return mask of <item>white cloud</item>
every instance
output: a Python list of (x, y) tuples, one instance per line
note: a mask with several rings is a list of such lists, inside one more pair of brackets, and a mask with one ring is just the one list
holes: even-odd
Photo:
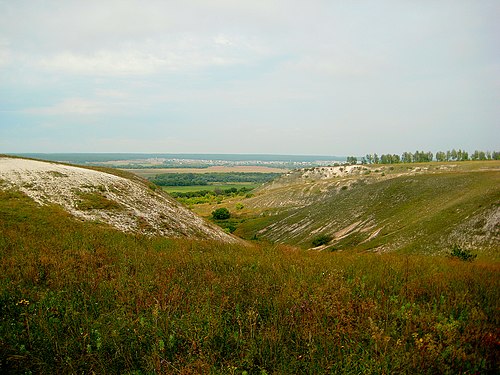
[(173, 72), (197, 70), (218, 66), (226, 66), (244, 64), (261, 59), (269, 51), (254, 40), (245, 40), (244, 38), (230, 37), (219, 35), (215, 37), (194, 37), (187, 34), (166, 40), (149, 40), (141, 44), (133, 43), (121, 48), (109, 49), (104, 49), (89, 53), (76, 52), (69, 50), (57, 53), (51, 56), (41, 58), (33, 63), (48, 70), (73, 74), (96, 75), (147, 75), (164, 71)]
[(51, 70), (68, 73), (77, 74), (93, 74), (116, 75), (139, 74), (146, 74), (154, 72), (161, 66), (167, 64), (167, 62), (150, 55), (144, 54), (134, 51), (127, 52), (103, 51), (88, 55), (77, 54), (67, 51), (48, 58), (44, 58), (40, 60), (41, 67)]
[(340, 76), (344, 77), (359, 76), (365, 76), (379, 69), (383, 65), (380, 63), (376, 63), (373, 58), (369, 58), (363, 59), (353, 55), (349, 56), (305, 56), (293, 61), (287, 62), (285, 65), (286, 68), (291, 70), (309, 74), (312, 73), (329, 76)]
[(116, 99), (126, 99), (130, 97), (130, 94), (127, 92), (118, 90), (108, 89), (97, 89), (95, 93), (97, 97)]
[(7, 39), (1, 38), (0, 39), (0, 67), (3, 67), (8, 65), (11, 61), (11, 53), (10, 44)]
[[(216, 150), (229, 152), (228, 144), (241, 144), (226, 141), (223, 134), (258, 133), (246, 143), (249, 151), (274, 152), (295, 153), (306, 152), (338, 153), (337, 147), (365, 152), (370, 143), (385, 144), (422, 143), (397, 130), (407, 127), (420, 134), (423, 124), (432, 125), (434, 133), (459, 135), (473, 144), (467, 130), (476, 127), (476, 133), (492, 140), (498, 117), (498, 53), (493, 47), (498, 40), (498, 0), (486, 0), (479, 2), (446, 0), (434, 3), (385, 0), (374, 2), (263, 0), (151, 0), (145, 3), (137, 0), (88, 0), (0, 1), (0, 127), (5, 128), (24, 121), (36, 131), (43, 122), (69, 124), (72, 130), (91, 124), (111, 148), (127, 123), (127, 139), (134, 141), (149, 126), (154, 139), (145, 141), (140, 149), (162, 148), (155, 142), (163, 128), (180, 128), (179, 143), (171, 143), (179, 151), (204, 151), (219, 139)], [(206, 129), (229, 129), (233, 126), (242, 126), (240, 132), (228, 131), (214, 132)], [(321, 140), (308, 144), (308, 134), (321, 134)], [(26, 136), (14, 131), (23, 148)], [(120, 149), (136, 149), (133, 144), (121, 143)], [(81, 144), (83, 138), (92, 136), (82, 132), (76, 140)], [(199, 135), (199, 143), (193, 143), (193, 134)], [(393, 140), (384, 134), (397, 134)], [(267, 137), (260, 136), (263, 128)]]
[(87, 100), (79, 98), (69, 98), (50, 106), (43, 107), (31, 108), (24, 110), (25, 113), (39, 115), (67, 115), (71, 114), (82, 115), (90, 115), (102, 113), (106, 110), (105, 106), (101, 103), (94, 101)]

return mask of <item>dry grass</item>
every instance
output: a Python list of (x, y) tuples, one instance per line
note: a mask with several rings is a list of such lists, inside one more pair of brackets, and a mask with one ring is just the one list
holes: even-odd
[(484, 261), (460, 262), (445, 257), (378, 255), (355, 252), (331, 253), (309, 252), (286, 246), (258, 246), (247, 248), (211, 242), (199, 242), (128, 235), (100, 225), (77, 222), (57, 207), (40, 207), (18, 192), (0, 192), (0, 373), (121, 373), (135, 374), (158, 373), (268, 374), (299, 373), (390, 373), (453, 374), (494, 373), (498, 372), (500, 285), (499, 264)]

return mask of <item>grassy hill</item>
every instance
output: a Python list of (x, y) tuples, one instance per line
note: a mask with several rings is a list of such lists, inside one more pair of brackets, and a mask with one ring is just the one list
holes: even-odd
[(21, 192), (0, 190), (0, 372), (6, 374), (99, 373), (104, 374), (193, 373), (230, 374), (338, 373), (421, 373), (498, 373), (498, 363), (500, 280), (498, 263), (479, 259), (471, 263), (440, 257), (387, 254), (310, 252), (287, 246), (243, 245), (149, 236), (127, 233), (95, 223), (80, 221), (57, 205), (40, 206)]
[(215, 239), (228, 242), (238, 242), (239, 240), (226, 234), (217, 227), (195, 215), (148, 181), (126, 172), (103, 168), (86, 168), (63, 164), (29, 159), (5, 157), (0, 156), (0, 189), (19, 191), (25, 194), (41, 205), (57, 204), (73, 215), (83, 220), (97, 222), (117, 228), (124, 231), (154, 235), (158, 234), (170, 237), (185, 237), (203, 239)]
[[(500, 162), (492, 161), (451, 164), (430, 163), (419, 165), (326, 167), (294, 171), (258, 190), (253, 198), (227, 204), (230, 210), (240, 217), (239, 225), (235, 233), (245, 238), (258, 238), (310, 248), (315, 238), (322, 236), (330, 240), (318, 249), (328, 250), (351, 249), (378, 251), (400, 250), (421, 253), (442, 253), (455, 244), (498, 258), (500, 238)], [(243, 204), (246, 208), (240, 213), (233, 207), (237, 203)], [(206, 214), (210, 209), (199, 207), (198, 212)]]
[[(82, 220), (57, 203), (38, 204), (32, 197), (34, 186), (15, 186), (3, 180), (0, 193), (0, 374), (98, 373), (103, 374), (299, 374), (337, 373), (348, 374), (414, 374), (499, 373), (500, 267), (494, 252), (483, 251), (477, 260), (468, 263), (445, 255), (426, 256), (420, 252), (310, 251), (287, 245), (194, 240), (189, 237), (175, 238), (137, 231), (122, 231), (98, 221)], [(387, 236), (375, 236), (364, 244), (353, 232), (371, 225), (362, 221), (326, 247), (343, 245), (342, 240), (356, 239), (355, 249), (392, 235), (398, 217), (407, 219), (409, 228), (420, 224), (425, 233), (439, 235), (439, 227), (447, 223), (439, 215), (467, 224), (469, 219), (496, 209), (491, 200), (498, 190), (496, 171), (470, 167), (478, 172), (445, 173), (434, 176), (416, 171), (405, 173), (396, 169), (374, 172), (378, 176), (362, 183), (366, 170), (351, 169), (332, 179), (331, 170), (312, 170), (291, 173), (263, 189), (256, 197), (244, 200), (243, 216), (250, 218), (237, 228), (266, 234), (265, 229), (292, 219), (303, 225), (301, 215), (333, 218), (332, 212), (361, 204), (362, 210), (344, 220), (335, 214), (340, 225), (367, 217), (388, 230)], [(415, 244), (410, 235), (419, 231), (403, 229), (401, 238)], [(289, 240), (307, 243), (307, 234)], [(453, 194), (441, 195), (440, 190), (453, 188)], [(46, 180), (64, 178), (49, 173)], [(284, 206), (275, 207), (281, 195)], [(496, 225), (494, 220), (480, 225)], [(423, 216), (436, 221), (421, 221)], [(303, 183), (314, 176), (315, 182)], [(357, 236), (367, 235), (359, 230)]]

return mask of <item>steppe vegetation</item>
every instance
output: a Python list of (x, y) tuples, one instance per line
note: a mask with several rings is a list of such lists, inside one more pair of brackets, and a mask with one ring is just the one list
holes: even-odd
[[(490, 161), (442, 165), (438, 163), (320, 167), (291, 172), (255, 191), (255, 197), (234, 193), (223, 195), (222, 202), (192, 206), (226, 230), (252, 241), (227, 243), (121, 232), (102, 221), (80, 221), (56, 202), (40, 205), (6, 180), (0, 183), (0, 373), (17, 374), (88, 373), (147, 374), (151, 373), (194, 374), (393, 374), (497, 374), (500, 369), (500, 285), (498, 255), (498, 162)], [(80, 211), (105, 210), (109, 212), (124, 210), (120, 199), (112, 199), (101, 185), (75, 192), (75, 204)], [(270, 242), (283, 224), (290, 229), (284, 241), (304, 248)], [(51, 168), (48, 179), (68, 179), (69, 170)], [(326, 223), (341, 224), (342, 231), (328, 230)], [(152, 193), (159, 189), (138, 178)], [(118, 171), (107, 171), (133, 180), (131, 175)], [(395, 243), (391, 252), (376, 251)], [(312, 221), (318, 228), (296, 225)], [(463, 237), (472, 238), (474, 242), (462, 242)], [(298, 227), (303, 234), (292, 237)]]
[(159, 186), (205, 186), (216, 183), (218, 184), (237, 183), (250, 183), (259, 184), (267, 182), (279, 176), (279, 173), (258, 173), (236, 172), (229, 173), (168, 173), (157, 175), (149, 180)]
[(219, 204), (225, 199), (239, 197), (249, 197), (250, 191), (264, 183), (269, 181), (281, 175), (280, 173), (242, 172), (225, 172), (221, 173), (170, 173), (160, 174), (153, 177), (148, 177), (150, 182), (160, 187), (181, 203), (189, 207), (201, 204)]
[[(189, 207), (200, 204), (220, 204), (225, 199), (244, 197), (248, 198), (252, 196), (251, 191), (258, 185), (246, 185), (242, 187), (239, 185), (228, 187), (228, 185), (223, 189), (216, 185), (213, 185), (213, 190), (195, 190), (200, 187), (188, 187), (183, 191), (179, 191), (180, 189), (172, 187), (164, 187), (165, 191), (170, 193), (171, 196), (175, 198), (181, 203)], [(170, 191), (171, 188), (174, 191)]]
[(239, 172), (226, 172), (222, 173), (170, 173), (160, 174), (149, 178), (150, 181), (160, 187), (186, 206), (191, 206), (195, 204), (210, 203), (208, 204), (221, 203), (224, 198), (239, 196), (245, 196), (254, 188), (279, 176), (281, 173)]
[[(192, 206), (193, 211), (208, 218), (215, 207), (227, 207), (233, 215), (232, 219), (233, 233), (248, 240), (256, 238), (308, 248), (319, 246), (315, 240), (319, 237), (330, 238), (328, 242), (322, 244), (325, 251), (346, 250), (356, 249), (380, 252), (397, 250), (415, 253), (442, 254), (450, 247), (456, 244), (489, 257), (499, 258), (498, 245), (500, 238), (498, 223), (500, 195), (500, 165), (498, 160), (452, 163), (421, 163), (386, 165), (360, 165), (308, 168), (290, 172), (264, 186), (253, 191), (253, 197), (228, 199), (219, 204), (211, 204)], [(244, 209), (237, 211), (236, 204), (244, 205)]]
[(57, 206), (40, 206), (19, 192), (9, 190), (0, 192), (0, 320), (0, 368), (2, 373), (117, 373), (124, 374), (169, 373), (257, 374), (290, 373), (424, 373), (496, 373), (498, 369), (500, 279), (498, 264), (485, 260), (465, 262), (448, 257), (389, 254), (379, 255), (359, 252), (329, 253), (299, 250), (288, 246), (255, 245), (251, 248), (214, 242), (201, 242), (126, 234), (97, 223), (79, 222)]
[(21, 191), (41, 205), (55, 204), (63, 208), (69, 213), (83, 220), (105, 222), (120, 230), (145, 234), (153, 234), (175, 237), (183, 236), (192, 239), (218, 239), (230, 241), (239, 241), (235, 238), (228, 236), (215, 226), (211, 225), (188, 210), (162, 191), (155, 185), (141, 178), (126, 172), (98, 167), (86, 168), (63, 164), (17, 158), (4, 157), (0, 156), (0, 178), (4, 178), (6, 186)]

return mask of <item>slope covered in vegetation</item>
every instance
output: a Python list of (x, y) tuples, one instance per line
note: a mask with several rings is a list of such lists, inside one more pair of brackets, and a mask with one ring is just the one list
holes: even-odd
[(114, 373), (118, 374), (177, 373), (250, 374), (387, 373), (498, 373), (498, 363), (500, 280), (498, 263), (484, 260), (462, 262), (444, 257), (349, 252), (337, 253), (305, 251), (285, 246), (246, 246), (129, 234), (94, 223), (79, 221), (55, 204), (41, 206), (18, 191), (6, 190), (0, 192), (0, 373)]
[(205, 221), (185, 208), (154, 185), (129, 173), (102, 168), (86, 168), (69, 165), (20, 158), (0, 157), (0, 189), (12, 189), (21, 191), (41, 205), (57, 204), (73, 215), (83, 220), (103, 222), (124, 231), (148, 234), (157, 234), (172, 237), (185, 237), (203, 239), (214, 239), (229, 242), (239, 242), (236, 238), (229, 236), (217, 227)]
[(432, 253), (441, 252), (455, 244), (466, 247), (498, 257), (500, 238), (500, 163), (496, 161), (482, 162), (469, 162), (452, 165), (435, 163), (389, 166), (354, 166), (324, 167), (293, 171), (274, 181), (256, 192), (255, 197), (239, 202), (246, 207), (240, 224), (235, 233), (247, 238), (262, 238), (277, 242), (293, 244), (306, 248), (316, 246), (318, 238), (329, 238), (318, 248), (331, 250), (353, 249), (381, 251), (398, 250)]

